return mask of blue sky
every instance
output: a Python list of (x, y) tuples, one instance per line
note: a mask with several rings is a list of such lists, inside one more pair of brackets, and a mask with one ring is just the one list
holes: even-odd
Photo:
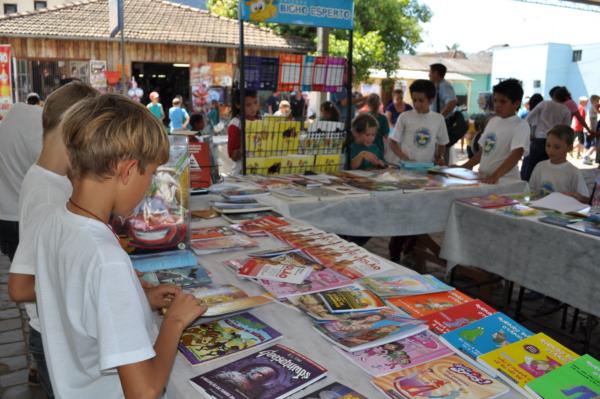
[(558, 7), (526, 3), (514, 0), (418, 0), (422, 4), (427, 4), (432, 10), (434, 15), (430, 23), (424, 25), (423, 43), (416, 50), (420, 52), (445, 51), (445, 45), (459, 44), (461, 50), (469, 52), (484, 50), (492, 46), (505, 43), (513, 46), (552, 42), (572, 44), (583, 44), (600, 42), (600, 37), (593, 34), (600, 22), (600, 13), (582, 11)]

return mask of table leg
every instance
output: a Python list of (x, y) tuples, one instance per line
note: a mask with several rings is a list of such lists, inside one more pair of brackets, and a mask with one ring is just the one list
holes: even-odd
[(506, 284), (504, 294), (504, 305), (503, 309), (504, 313), (508, 313), (512, 299), (512, 294), (514, 286), (514, 282), (509, 281), (505, 280)]
[(594, 316), (589, 314), (588, 313), (587, 318), (585, 335), (583, 353), (588, 353), (589, 351), (590, 346), (592, 337), (592, 333), (594, 328), (597, 324), (598, 319)]
[(570, 334), (574, 334), (575, 331), (579, 315), (580, 312), (578, 308), (575, 308), (571, 326)]
[(515, 316), (515, 321), (519, 322), (521, 318), (521, 313), (523, 301), (525, 290), (525, 288), (521, 286), (519, 290), (517, 304), (516, 303)]

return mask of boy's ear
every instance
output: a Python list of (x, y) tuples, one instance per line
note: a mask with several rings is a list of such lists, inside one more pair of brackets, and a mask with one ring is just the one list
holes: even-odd
[(123, 160), (118, 163), (117, 170), (117, 177), (120, 182), (126, 185), (129, 181), (135, 169), (133, 168), (137, 168), (139, 162), (136, 160)]

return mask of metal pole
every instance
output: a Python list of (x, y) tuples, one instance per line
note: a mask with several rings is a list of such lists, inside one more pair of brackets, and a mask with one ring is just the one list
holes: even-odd
[(347, 66), (347, 74), (346, 89), (347, 95), (346, 118), (345, 122), (346, 138), (347, 147), (346, 148), (346, 164), (349, 169), (350, 166), (350, 154), (351, 134), (352, 106), (352, 102), (353, 98), (352, 93), (353, 71), (353, 64), (352, 60), (353, 48), (353, 30), (349, 30), (348, 43)]
[(244, 42), (244, 24), (241, 15), (241, 8), (239, 11), (239, 26), (240, 30), (239, 35), (239, 58), (238, 62), (239, 66), (239, 89), (240, 99), (239, 97), (240, 115), (241, 145), (242, 155), (242, 174), (246, 176), (246, 148), (245, 133), (246, 129), (245, 116), (245, 70), (244, 72), (245, 65)]
[[(328, 56), (329, 50), (329, 36), (330, 28), (317, 27), (317, 53), (322, 56)], [(327, 93), (323, 92), (320, 92), (316, 95), (319, 99), (319, 105), (323, 103), (327, 98)], [(320, 105), (317, 109), (317, 116), (320, 117)]]
[(119, 12), (121, 16), (120, 36), (121, 56), (121, 66), (122, 94), (127, 96), (127, 87), (125, 67), (125, 47), (124, 30), (125, 20), (124, 22), (125, 13), (124, 0), (119, 0)]

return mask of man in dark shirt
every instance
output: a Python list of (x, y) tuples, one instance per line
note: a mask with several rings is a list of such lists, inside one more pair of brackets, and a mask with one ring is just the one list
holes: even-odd
[(303, 120), (306, 116), (306, 102), (304, 98), (301, 90), (297, 90), (291, 98), (290, 100), (291, 108), (291, 112), (294, 120)]

